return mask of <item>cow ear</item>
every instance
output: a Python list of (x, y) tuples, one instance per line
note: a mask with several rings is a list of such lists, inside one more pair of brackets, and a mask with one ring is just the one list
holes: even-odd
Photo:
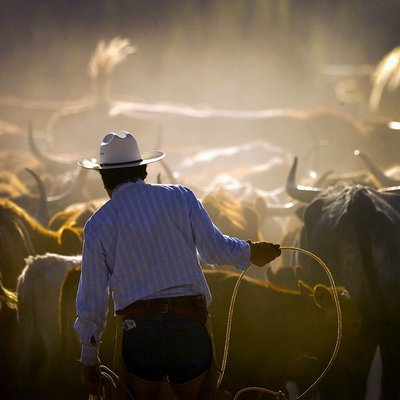
[(319, 284), (315, 286), (313, 290), (314, 294), (314, 300), (317, 306), (322, 309), (328, 307), (326, 306), (332, 303), (332, 297), (329, 289), (326, 285)]
[(304, 213), (306, 206), (301, 206), (295, 210), (295, 214), (300, 221), (304, 221)]
[(66, 223), (67, 220), (69, 215), (64, 211), (59, 211), (51, 217), (47, 225), (50, 230), (56, 231), (61, 228), (64, 223)]
[(307, 285), (304, 281), (300, 280), (298, 280), (298, 287), (300, 294), (304, 295), (308, 295), (313, 294), (313, 290), (311, 286)]
[(60, 231), (58, 240), (59, 244), (62, 248), (64, 254), (79, 254), (82, 250), (82, 229), (80, 228), (63, 227)]

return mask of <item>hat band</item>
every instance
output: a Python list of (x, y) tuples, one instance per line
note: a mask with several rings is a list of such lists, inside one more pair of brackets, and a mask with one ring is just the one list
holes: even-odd
[(98, 164), (103, 167), (104, 166), (112, 166), (128, 164), (133, 163), (141, 162), (144, 160), (142, 159), (137, 159), (139, 160), (131, 161), (116, 163), (106, 163)]

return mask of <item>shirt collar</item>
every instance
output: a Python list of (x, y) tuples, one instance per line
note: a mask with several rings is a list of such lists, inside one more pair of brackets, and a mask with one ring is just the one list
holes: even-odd
[(114, 189), (113, 194), (114, 195), (122, 190), (131, 186), (135, 185), (135, 189), (143, 189), (145, 184), (145, 182), (141, 179), (139, 179), (135, 182), (127, 182), (122, 184), (118, 186)]

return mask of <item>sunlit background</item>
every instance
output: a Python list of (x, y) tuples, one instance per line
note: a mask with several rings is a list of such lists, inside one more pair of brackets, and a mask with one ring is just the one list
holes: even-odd
[(258, 0), (243, 1), (199, 0), (154, 0), (150, 1), (130, 0), (67, 0), (11, 1), (1, 0), (1, 86), (3, 94), (15, 95), (33, 98), (65, 100), (83, 96), (91, 89), (86, 66), (98, 40), (120, 36), (129, 38), (138, 51), (115, 72), (112, 90), (114, 94), (147, 101), (173, 101), (193, 104), (208, 103), (216, 107), (244, 108), (277, 107), (307, 107), (321, 103), (334, 104), (331, 82), (322, 72), (325, 64), (355, 65), (376, 64), (386, 53), (399, 44), (399, 2), (395, 0)]
[[(395, 0), (252, 0), (248, 1), (232, 0), (153, 0), (149, 1), (117, 0), (74, 1), (68, 0), (14, 1), (1, 0), (1, 32), (0, 119), (25, 127), (30, 123), (41, 132), (54, 128), (49, 121), (54, 110), (67, 102), (79, 101), (93, 94), (93, 82), (89, 74), (88, 64), (100, 40), (108, 42), (117, 37), (126, 39), (135, 50), (113, 69), (108, 78), (107, 100), (136, 102), (143, 104), (173, 104), (199, 109), (255, 110), (282, 109), (308, 110), (326, 106), (357, 118), (377, 115), (368, 108), (372, 72), (380, 60), (400, 43), (399, 23), (400, 3)], [(95, 124), (80, 120), (79, 125), (79, 139), (86, 135), (90, 139), (76, 147), (73, 140), (78, 137), (77, 128), (71, 125), (68, 140), (58, 142), (52, 150), (58, 153), (84, 152), (96, 148), (105, 130), (124, 128), (141, 134), (146, 149), (157, 144), (168, 146), (169, 141), (182, 139), (185, 144), (198, 144), (201, 140), (222, 138), (215, 144), (224, 145), (236, 143), (235, 135), (249, 134), (247, 140), (259, 139), (259, 132), (266, 129), (258, 123), (242, 123), (234, 119), (213, 120), (212, 124), (195, 118), (176, 118), (163, 114), (138, 112), (126, 121)], [(382, 115), (396, 119), (397, 107), (388, 101)], [(108, 106), (98, 111), (103, 117), (111, 110)], [(298, 128), (294, 124), (289, 135), (295, 135)], [(51, 102), (31, 105), (27, 101)], [(25, 108), (17, 107), (20, 100), (24, 100)], [(382, 105), (387, 97), (381, 96)]]

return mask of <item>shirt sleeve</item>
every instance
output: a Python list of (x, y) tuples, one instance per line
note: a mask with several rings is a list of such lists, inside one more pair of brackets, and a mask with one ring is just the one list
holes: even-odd
[(190, 207), (192, 226), (192, 231), (194, 236), (194, 240), (201, 260), (208, 264), (225, 265), (230, 265), (243, 270), (250, 264), (250, 247), (247, 242), (238, 238), (222, 234), (220, 230), (214, 225), (206, 211), (199, 200), (195, 196), (190, 190)]
[(77, 317), (74, 326), (82, 345), (81, 358), (81, 362), (85, 365), (92, 365), (97, 364), (100, 339), (105, 327), (108, 311), (109, 287), (109, 273), (103, 248), (88, 222), (85, 227), (81, 275), (77, 295)]

